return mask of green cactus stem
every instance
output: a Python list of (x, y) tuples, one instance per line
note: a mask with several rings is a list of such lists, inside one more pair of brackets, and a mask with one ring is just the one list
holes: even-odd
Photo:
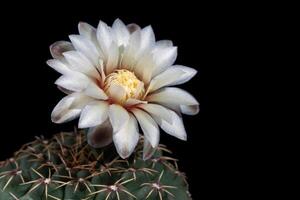
[(142, 154), (143, 148), (143, 140), (142, 137), (135, 151), (132, 156), (125, 160), (120, 158), (112, 145), (100, 149), (96, 149), (89, 146), (86, 141), (86, 133), (76, 131), (69, 133), (62, 133), (55, 135), (52, 139), (47, 140), (43, 137), (37, 137), (35, 141), (23, 145), (21, 149), (15, 153), (13, 157), (5, 161), (0, 162), (0, 199), (5, 200), (114, 200), (191, 200), (185, 175), (177, 169), (177, 160), (165, 155), (170, 155), (170, 151), (161, 144), (151, 158), (145, 161)]

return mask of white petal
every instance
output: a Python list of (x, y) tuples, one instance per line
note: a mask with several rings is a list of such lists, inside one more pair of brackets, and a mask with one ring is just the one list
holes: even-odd
[(96, 99), (103, 100), (107, 100), (108, 98), (108, 96), (106, 94), (95, 82), (91, 81), (90, 81), (86, 88), (81, 92), (85, 94), (88, 96), (92, 97)]
[(132, 97), (132, 98), (139, 99), (140, 97), (138, 96), (142, 93), (144, 93), (144, 90), (145, 86), (144, 82), (140, 81), (136, 87), (135, 93)]
[(122, 64), (121, 62), (122, 67), (123, 67), (130, 70), (134, 67), (134, 65), (137, 61), (137, 56), (139, 53), (140, 46), (141, 40), (141, 32), (139, 29), (132, 34), (130, 36), (129, 42), (124, 51), (122, 59)]
[(65, 88), (58, 86), (56, 87), (62, 92), (68, 95), (73, 93), (73, 91), (65, 89)]
[(79, 116), (81, 110), (79, 109), (69, 109), (74, 101), (75, 99), (75, 98), (70, 96), (66, 96), (56, 105), (52, 112), (51, 117), (52, 121), (55, 123), (61, 123), (72, 120), (77, 117)]
[(51, 117), (52, 121), (56, 123), (61, 123), (69, 121), (74, 119), (78, 117), (80, 113), (83, 106), (85, 106), (88, 102), (92, 101), (92, 99), (86, 96), (79, 93), (73, 93), (63, 98), (55, 107), (52, 112)]
[(109, 106), (108, 113), (109, 118), (113, 128), (114, 132), (118, 132), (121, 129), (126, 125), (129, 119), (129, 114), (122, 106), (115, 104), (113, 104)]
[(128, 24), (127, 27), (127, 28), (130, 33), (131, 34), (135, 32), (136, 31), (137, 31), (141, 30), (140, 26), (134, 23), (130, 23), (132, 24)]
[(63, 53), (63, 54), (70, 65), (69, 66), (70, 69), (83, 73), (91, 77), (95, 78), (99, 80), (100, 78), (100, 74), (89, 60), (89, 59), (84, 56), (81, 52), (75, 51), (70, 51)]
[(109, 145), (112, 141), (112, 128), (110, 123), (109, 120), (107, 120), (100, 125), (95, 127), (89, 128), (87, 135), (88, 144), (95, 148), (100, 148)]
[(200, 110), (199, 105), (180, 105), (180, 109), (183, 114), (190, 115), (194, 115), (198, 114)]
[(55, 59), (50, 59), (52, 60), (48, 60), (47, 63), (49, 66), (58, 72), (62, 74), (66, 74), (70, 72), (71, 71), (66, 64), (65, 64), (59, 60)]
[(159, 48), (172, 47), (173, 46), (173, 42), (170, 40), (159, 40), (161, 41), (157, 41), (155, 46), (157, 46), (154, 48)]
[(197, 105), (199, 104), (195, 98), (190, 94), (184, 90), (180, 89), (181, 88), (170, 87), (166, 87), (150, 95), (146, 98), (149, 102), (152, 102), (166, 104), (185, 105)]
[(155, 152), (156, 150), (156, 148), (153, 148), (150, 143), (145, 137), (144, 139), (143, 154), (143, 160), (147, 160), (151, 158)]
[(109, 97), (113, 99), (115, 101), (119, 103), (122, 103), (123, 99), (125, 99), (126, 95), (126, 91), (125, 90), (122, 86), (115, 84), (111, 84), (107, 91), (106, 91)]
[(151, 80), (150, 85), (149, 85), (147, 93), (150, 93), (163, 87), (172, 85), (172, 83), (175, 83), (182, 75), (183, 77), (184, 72), (181, 70), (175, 70), (171, 67), (165, 71), (160, 74), (159, 74)]
[(135, 67), (133, 69), (136, 74), (146, 85), (150, 82), (152, 75), (153, 70), (155, 66), (155, 65), (152, 54), (148, 53), (146, 53), (142, 56), (140, 57), (136, 65), (132, 65)]
[(140, 125), (145, 137), (151, 144), (153, 148), (156, 148), (158, 146), (159, 140), (159, 129), (157, 123), (153, 120), (151, 116), (145, 112), (139, 109), (132, 109), (132, 111)]
[(151, 26), (148, 26), (144, 28), (141, 31), (141, 38), (140, 51), (142, 52), (149, 49), (153, 47), (155, 43), (155, 36), (153, 30)]
[(61, 87), (68, 90), (76, 92), (81, 92), (91, 97), (102, 100), (106, 100), (108, 98), (104, 91), (92, 80), (90, 78), (83, 74), (78, 72), (72, 71), (72, 73), (69, 73), (60, 77), (55, 83), (56, 84)]
[(99, 64), (99, 62), (100, 54), (93, 42), (85, 37), (81, 35), (70, 35), (69, 37), (76, 50), (80, 51), (82, 53), (92, 62), (94, 66), (98, 66)]
[(161, 120), (156, 121), (159, 123), (161, 121), (160, 126), (165, 132), (173, 136), (185, 141), (187, 140), (187, 137), (183, 122), (181, 117), (174, 112), (175, 111), (170, 111), (172, 114), (172, 123), (168, 123), (167, 121)]
[(180, 65), (175, 65), (169, 68), (171, 68), (177, 70), (181, 70), (185, 73), (179, 78), (181, 79), (175, 80), (177, 81), (171, 84), (173, 85), (177, 85), (182, 84), (189, 81), (191, 79), (197, 74), (197, 70), (196, 70), (192, 68)]
[(148, 92), (151, 92), (159, 89), (163, 87), (168, 86), (176, 85), (184, 83), (190, 80), (197, 72), (197, 71), (191, 68), (183, 66), (176, 65), (170, 67), (166, 70), (152, 79), (149, 87)]
[(113, 24), (112, 27), (114, 34), (116, 38), (117, 44), (119, 46), (124, 45), (122, 46), (126, 46), (128, 43), (130, 35), (129, 31), (125, 25), (120, 19), (116, 19)]
[(105, 23), (101, 21), (100, 20), (97, 30), (97, 39), (99, 43), (101, 49), (106, 59), (103, 60), (106, 60), (107, 58), (109, 54), (109, 49), (113, 40), (112, 36), (112, 32), (110, 27)]
[(131, 114), (129, 118), (129, 119), (125, 125), (124, 124), (123, 128), (118, 131), (113, 133), (113, 140), (116, 147), (117, 151), (122, 158), (124, 159), (130, 156), (134, 150), (137, 144), (139, 139), (139, 135), (138, 130), (137, 123), (135, 119)]
[(103, 54), (101, 50), (100, 46), (97, 39), (97, 34), (96, 36), (97, 29), (87, 23), (83, 22), (81, 22), (78, 24), (78, 28), (80, 35), (81, 35), (87, 38), (88, 39), (93, 42), (94, 46), (97, 48), (98, 52), (99, 53), (101, 58), (103, 58)]
[(84, 22), (80, 22), (78, 25), (79, 34), (86, 37), (87, 38), (93, 41), (94, 41), (95, 38), (96, 40), (96, 29), (92, 26), (87, 23)]
[(114, 42), (112, 42), (109, 49), (109, 54), (107, 58), (106, 70), (106, 74), (110, 74), (112, 72), (118, 67), (119, 61), (119, 49), (116, 43)]
[(180, 105), (170, 104), (160, 104), (163, 106), (171, 110), (176, 112), (179, 116), (181, 116), (181, 112)]
[(61, 115), (57, 115), (53, 114), (52, 117), (52, 122), (56, 123), (60, 124), (58, 123), (63, 123), (71, 121), (79, 117), (81, 110), (79, 109), (73, 109), (69, 110), (65, 112)]
[(83, 109), (80, 116), (78, 128), (84, 128), (93, 127), (103, 123), (107, 118), (108, 116), (108, 103), (104, 101), (94, 101), (96, 102), (92, 102), (83, 108)]
[(102, 80), (105, 80), (106, 77), (105, 72), (104, 65), (104, 61), (101, 59), (99, 59), (99, 66), (98, 64), (97, 68), (100, 74)]
[(131, 46), (132, 50), (138, 50), (140, 49), (142, 36), (141, 30), (138, 30), (136, 31), (130, 35), (130, 39), (129, 42)]
[(69, 42), (65, 41), (59, 41), (57, 42), (56, 42), (50, 46), (50, 52), (53, 58), (58, 59), (63, 59), (63, 55), (62, 55), (64, 52), (74, 50), (74, 49), (73, 45)]
[(56, 80), (55, 84), (68, 90), (70, 90), (76, 92), (80, 92), (87, 87), (90, 81), (86, 76), (78, 72), (72, 72), (62, 76)]
[(147, 102), (148, 101), (143, 101), (136, 99), (128, 98), (130, 99), (127, 99), (124, 105), (125, 107), (129, 107), (139, 104), (146, 104)]
[(153, 72), (153, 76), (155, 76), (167, 69), (170, 66), (174, 63), (177, 57), (177, 47), (166, 47), (164, 48), (160, 48), (156, 49), (153, 53), (153, 57), (156, 64), (155, 68)]
[[(171, 110), (167, 109), (171, 119), (170, 121), (166, 121), (163, 117), (163, 115), (155, 115), (151, 114), (151, 115), (153, 118), (165, 132), (169, 134), (182, 140), (186, 140), (187, 138), (187, 137), (183, 122), (181, 117), (175, 112)], [(147, 105), (149, 105), (148, 103)]]
[(162, 106), (161, 105), (148, 103), (149, 104), (140, 104), (136, 106), (146, 111), (153, 117), (155, 117), (166, 121), (170, 123), (172, 122), (172, 116), (170, 110)]

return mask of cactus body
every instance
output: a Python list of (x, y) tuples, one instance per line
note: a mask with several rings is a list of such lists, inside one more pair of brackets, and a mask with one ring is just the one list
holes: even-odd
[(184, 174), (178, 171), (176, 159), (162, 155), (170, 152), (161, 144), (150, 159), (145, 161), (142, 158), (143, 145), (141, 141), (138, 145), (134, 154), (126, 160), (120, 159), (112, 145), (99, 149), (95, 149), (89, 146), (86, 141), (86, 135), (82, 132), (62, 133), (55, 135), (51, 140), (46, 140), (42, 137), (38, 138), (34, 141), (23, 146), (20, 150), (15, 153), (14, 157), (0, 163), (0, 200), (42, 200), (46, 199), (53, 200), (146, 200), (191, 200), (188, 190), (188, 186)]

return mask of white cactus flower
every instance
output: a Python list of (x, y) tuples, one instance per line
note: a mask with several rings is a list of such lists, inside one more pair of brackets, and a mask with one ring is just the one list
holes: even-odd
[(138, 123), (144, 135), (144, 159), (149, 158), (159, 143), (159, 126), (167, 133), (182, 140), (187, 140), (186, 133), (180, 113), (191, 115), (197, 114), (199, 110), (199, 104), (195, 98), (186, 91), (172, 86), (182, 84), (188, 81), (196, 74), (197, 70), (181, 65), (173, 65), (177, 56), (177, 49), (170, 40), (156, 41), (152, 28), (148, 26), (142, 29), (136, 24), (125, 25), (121, 20), (116, 19), (111, 28), (101, 20), (97, 28), (93, 27), (86, 23), (79, 23), (79, 35), (69, 35), (71, 42), (61, 41), (55, 43), (49, 47), (53, 58), (46, 63), (63, 75), (55, 82), (61, 90), (67, 94), (57, 105), (52, 112), (52, 121), (56, 123), (63, 123), (79, 117), (79, 128), (88, 128), (88, 143), (94, 147), (101, 147), (109, 144), (113, 141), (119, 154), (123, 158), (129, 157), (134, 150), (139, 138), (139, 132)]

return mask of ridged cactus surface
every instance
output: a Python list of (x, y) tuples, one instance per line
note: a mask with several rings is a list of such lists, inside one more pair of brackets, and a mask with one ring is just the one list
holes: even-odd
[(132, 156), (126, 160), (121, 159), (115, 151), (114, 145), (99, 149), (95, 149), (89, 146), (86, 141), (86, 133), (76, 131), (69, 133), (59, 133), (49, 140), (39, 137), (33, 142), (26, 144), (9, 159), (5, 161), (0, 162), (0, 200), (42, 200), (46, 199), (63, 200), (143, 200), (191, 200), (188, 190), (188, 186), (184, 174), (178, 170), (176, 160), (166, 155), (171, 155), (165, 146), (161, 145), (150, 159), (144, 161), (142, 153), (143, 149), (143, 141), (141, 140)]

